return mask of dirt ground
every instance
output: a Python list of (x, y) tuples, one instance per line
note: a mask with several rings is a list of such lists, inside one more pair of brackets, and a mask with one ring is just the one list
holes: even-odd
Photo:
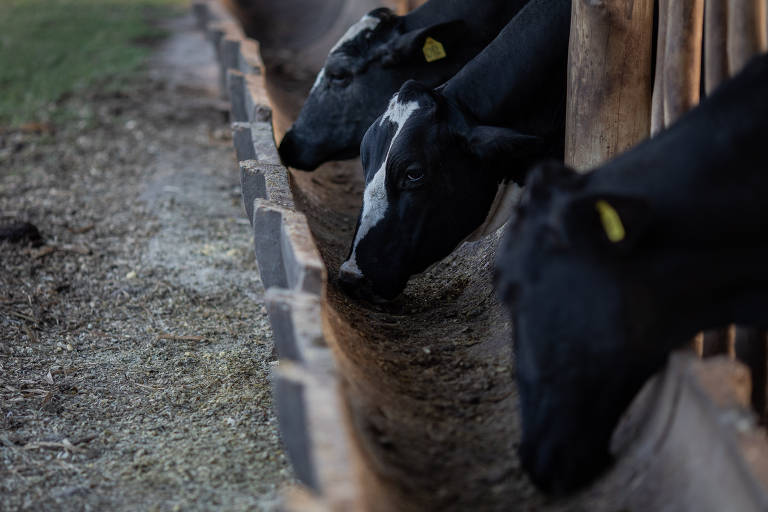
[(18, 219), (34, 223), (42, 233), (44, 245), (0, 244), (0, 510), (275, 510), (280, 489), (294, 481), (280, 443), (272, 405), (270, 373), (276, 363), (248, 225), (242, 209), (225, 105), (216, 95), (216, 70), (210, 48), (188, 15), (172, 23), (173, 36), (162, 45), (148, 72), (115, 92), (102, 93), (97, 88), (64, 100), (77, 114), (68, 125), (0, 134), (0, 225)]

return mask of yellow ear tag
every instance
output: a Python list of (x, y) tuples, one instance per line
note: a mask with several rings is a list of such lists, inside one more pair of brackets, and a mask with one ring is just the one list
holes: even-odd
[(606, 234), (609, 240), (614, 243), (618, 243), (624, 239), (626, 235), (624, 226), (618, 213), (609, 203), (603, 200), (596, 200), (595, 207), (599, 214)]
[(423, 49), (423, 53), (425, 58), (427, 62), (432, 62), (446, 57), (447, 55), (442, 44), (438, 41), (430, 37), (427, 37), (424, 44)]

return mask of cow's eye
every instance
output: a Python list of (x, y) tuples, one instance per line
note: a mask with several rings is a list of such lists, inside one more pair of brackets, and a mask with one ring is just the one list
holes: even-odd
[(352, 76), (350, 72), (344, 69), (334, 69), (332, 70), (327, 70), (326, 74), (329, 80), (332, 84), (340, 86), (344, 86), (350, 83)]
[(423, 169), (414, 167), (406, 170), (402, 184), (403, 189), (408, 189), (415, 188), (421, 186), (424, 182), (425, 174)]
[(423, 179), (424, 178), (424, 174), (422, 170), (417, 169), (415, 170), (411, 170), (406, 173), (406, 177), (409, 182), (414, 183), (419, 181)]

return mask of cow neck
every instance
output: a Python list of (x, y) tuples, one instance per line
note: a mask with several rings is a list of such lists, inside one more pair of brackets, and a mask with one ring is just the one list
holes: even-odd
[(467, 0), (430, 0), (404, 16), (405, 28), (409, 30), (425, 27), (436, 23), (454, 20), (464, 20), (473, 32), (485, 35), (489, 41), (524, 7), (528, 0), (486, 0), (479, 2), (475, 2)]
[[(768, 234), (759, 229), (768, 215), (764, 200), (733, 200), (740, 197), (763, 197), (768, 190), (768, 155), (765, 151), (765, 135), (768, 131), (768, 98), (765, 93), (768, 82), (768, 53), (755, 59), (744, 71), (725, 83), (697, 107), (687, 113), (671, 127), (617, 157), (589, 175), (590, 189), (630, 193), (649, 198), (657, 205), (669, 208), (671, 225), (683, 221), (688, 217), (707, 227), (707, 232), (718, 227), (728, 232), (729, 223), (743, 230), (753, 226), (761, 241), (768, 240)], [(691, 192), (680, 202), (680, 190)], [(681, 215), (683, 204), (687, 215)]]
[[(711, 275), (699, 274), (698, 278), (706, 280), (710, 289), (746, 289), (747, 278), (736, 279), (730, 264), (743, 267), (748, 263), (732, 256), (720, 266), (714, 265), (714, 259), (722, 254), (735, 254), (738, 249), (768, 250), (768, 205), (764, 198), (768, 189), (768, 155), (765, 151), (765, 135), (768, 131), (768, 97), (764, 94), (768, 83), (768, 54), (758, 58), (742, 73), (724, 84), (700, 105), (686, 114), (671, 127), (584, 177), (589, 181), (579, 194), (589, 198), (628, 198), (645, 202), (647, 211), (635, 224), (624, 224), (629, 230), (638, 225), (638, 244), (672, 251), (678, 250), (707, 262), (707, 270)], [(667, 260), (659, 259), (668, 269)], [(728, 277), (720, 282), (721, 274)]]
[[(491, 43), (446, 83), (443, 90), (446, 96), (461, 105), (483, 123), (510, 126), (510, 121), (516, 113), (529, 112), (536, 109), (537, 105), (531, 105), (532, 99), (541, 102), (559, 101), (561, 99), (549, 97), (554, 94), (565, 96), (568, 38), (570, 27), (570, 0), (531, 0), (505, 27)], [(549, 93), (541, 95), (543, 89)]]

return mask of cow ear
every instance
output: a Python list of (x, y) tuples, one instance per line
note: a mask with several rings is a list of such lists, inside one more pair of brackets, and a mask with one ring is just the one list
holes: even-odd
[(588, 240), (598, 246), (613, 250), (624, 252), (635, 248), (646, 232), (651, 220), (651, 207), (645, 198), (626, 195), (608, 194), (589, 194), (572, 200), (566, 207), (562, 219), (568, 233), (568, 238), (572, 240), (585, 234)]
[(388, 23), (398, 19), (400, 17), (389, 8), (385, 7), (380, 7), (372, 10), (368, 13), (368, 16), (378, 18), (381, 22)]
[(399, 35), (388, 47), (382, 59), (383, 66), (393, 65), (406, 60), (410, 61), (428, 63), (441, 60), (457, 52), (462, 35), (466, 33), (466, 23), (462, 20), (454, 20), (446, 22), (439, 23), (423, 28), (416, 29)]
[(541, 154), (543, 147), (543, 140), (538, 137), (521, 133), (512, 129), (492, 126), (475, 126), (467, 138), (468, 150), (483, 162), (488, 162), (509, 159), (531, 158)]

